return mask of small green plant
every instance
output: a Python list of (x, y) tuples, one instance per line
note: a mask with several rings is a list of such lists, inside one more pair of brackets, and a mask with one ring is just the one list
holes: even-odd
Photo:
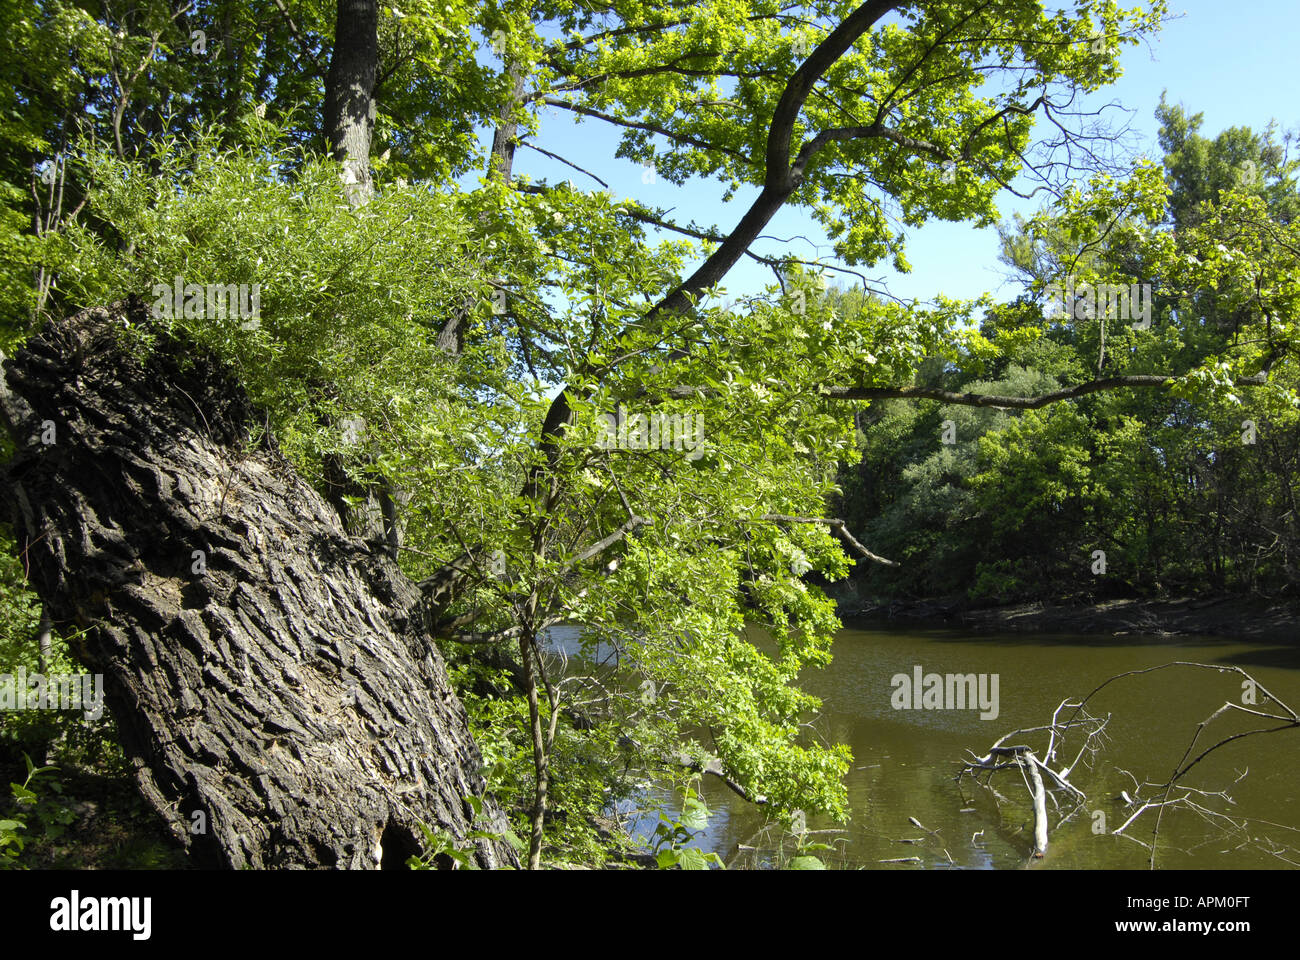
[(782, 868), (790, 870), (827, 870), (826, 864), (815, 853), (833, 849), (829, 844), (809, 840), (812, 835), (807, 829), (806, 822), (801, 812), (797, 812), (791, 828), (791, 835), (795, 838), (796, 847), (794, 853), (784, 864)]
[[(425, 838), (425, 847), (421, 855), (408, 857), (407, 866), (413, 870), (437, 869), (437, 859), (442, 855), (452, 860), (452, 869), (479, 869), (473, 858), (474, 842), (478, 840), (503, 841), (508, 843), (518, 852), (523, 853), (525, 845), (514, 832), (508, 829), (501, 833), (476, 828), (469, 830), (463, 840), (458, 840), (442, 827), (436, 830), (421, 822), (419, 826)], [(482, 818), (483, 801), (480, 797), (470, 796), (465, 798), (473, 811), (475, 824)]]
[(75, 818), (75, 814), (61, 802), (62, 785), (56, 782), (49, 782), (48, 787), (53, 796), (41, 796), (35, 788), (43, 785), (39, 778), (57, 768), (52, 766), (36, 767), (28, 755), (23, 753), (28, 773), (23, 783), (10, 783), (16, 807), (15, 818), (0, 820), (0, 869), (24, 869), (23, 865), (18, 862), (27, 844), (33, 837), (29, 830), (33, 816), (41, 824), (41, 837), (50, 840), (58, 839)]
[(653, 835), (654, 843), (653, 852), (660, 869), (705, 870), (712, 865), (726, 869), (717, 853), (705, 853), (697, 848), (686, 846), (701, 831), (707, 827), (709, 811), (697, 789), (698, 779), (686, 784), (683, 791), (682, 812), (676, 820), (661, 811), (659, 816), (660, 820)]
[(26, 824), (19, 820), (9, 819), (2, 819), (0, 823), (0, 869), (16, 867), (16, 860), (21, 853), (25, 843), (25, 839), (21, 832), (26, 829)]

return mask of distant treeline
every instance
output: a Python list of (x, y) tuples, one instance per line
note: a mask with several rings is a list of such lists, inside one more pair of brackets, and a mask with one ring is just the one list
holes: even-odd
[[(1026, 412), (904, 400), (884, 400), (859, 417), (861, 460), (842, 469), (842, 514), (872, 549), (902, 565), (858, 567), (858, 577), (869, 592), (883, 598), (959, 596), (982, 601), (1294, 591), (1300, 538), (1295, 489), (1300, 458), (1300, 418), (1278, 391), (1243, 388), (1226, 398), (1203, 395), (1195, 385), (1108, 391)], [(1208, 284), (1200, 290), (1172, 289), (1147, 271), (1117, 228), (1089, 263), (1069, 257), (1069, 223), (1037, 217), (1003, 229), (1003, 260), (1027, 286), (1023, 299), (988, 311), (980, 333), (1002, 343), (1030, 316), (1042, 322), (1041, 290), (1083, 274), (1131, 277), (1155, 285), (1154, 338), (1131, 338), (1125, 318), (1104, 319), (1086, 308), (1049, 325), (1045, 335), (988, 363), (961, 366), (936, 360), (925, 364), (917, 383), (952, 391), (1032, 396), (1118, 372), (1195, 368), (1236, 346), (1245, 321), (1290, 322), (1273, 298), (1230, 296)], [(1275, 223), (1291, 223), (1298, 204), (1293, 168), (1272, 136), (1234, 127), (1211, 140), (1199, 134), (1200, 117), (1163, 103), (1157, 112), (1171, 191), (1163, 229), (1174, 244), (1197, 229), (1207, 210), (1228, 190), (1256, 192)]]

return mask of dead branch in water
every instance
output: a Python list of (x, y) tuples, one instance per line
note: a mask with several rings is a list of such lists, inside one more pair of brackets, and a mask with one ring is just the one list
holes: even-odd
[[(1133, 796), (1122, 790), (1119, 798), (1133, 811), (1112, 834), (1136, 841), (1149, 850), (1148, 867), (1154, 870), (1161, 823), (1166, 808), (1177, 807), (1191, 811), (1227, 832), (1236, 832), (1245, 838), (1243, 845), (1257, 841), (1249, 834), (1249, 823), (1264, 823), (1300, 834), (1300, 828), (1228, 815), (1207, 805), (1209, 801), (1235, 802), (1226, 790), (1210, 791), (1189, 786), (1179, 782), (1208, 755), (1231, 743), (1253, 735), (1300, 729), (1300, 715), (1240, 667), (1175, 660), (1158, 666), (1123, 672), (1107, 679), (1079, 701), (1062, 700), (1047, 725), (1016, 730), (1002, 737), (981, 757), (970, 751), (955, 779), (959, 782), (968, 775), (992, 791), (991, 780), (995, 773), (1013, 769), (1020, 772), (1033, 805), (1035, 829), (1034, 857), (1041, 858), (1047, 850), (1049, 828), (1046, 801), (1050, 798), (1059, 811), (1055, 794), (1064, 793), (1074, 802), (1057, 823), (1057, 828), (1074, 816), (1087, 796), (1068, 779), (1082, 761), (1089, 768), (1105, 742), (1103, 734), (1110, 717), (1090, 716), (1085, 707), (1096, 695), (1115, 681), (1175, 667), (1184, 667), (1239, 674), (1243, 679), (1242, 704), (1227, 700), (1196, 726), (1186, 748), (1167, 780), (1142, 782), (1124, 770), (1134, 784)], [(1212, 745), (1196, 752), (1207, 729), (1219, 718), (1237, 712), (1275, 723), (1225, 735)], [(1150, 843), (1138, 840), (1126, 832), (1144, 813), (1156, 810)], [(1071, 735), (1083, 732), (1079, 749), (1068, 766), (1060, 766), (1056, 760)], [(1047, 746), (1041, 761), (1028, 743), (1007, 744), (1026, 735), (1047, 733)], [(1292, 848), (1270, 841), (1266, 852), (1292, 865), (1298, 861), (1283, 854), (1297, 852)], [(1240, 773), (1232, 786), (1244, 779), (1248, 771)], [(1064, 710), (1073, 710), (1067, 719), (1060, 719)], [(1150, 789), (1149, 799), (1143, 797), (1143, 791)]]
[[(1093, 717), (1084, 712), (1082, 703), (1073, 703), (1066, 699), (1055, 709), (1051, 723), (1045, 726), (1018, 729), (1003, 736), (981, 757), (969, 751), (970, 758), (964, 762), (956, 778), (958, 782), (968, 774), (978, 781), (982, 773), (985, 786), (998, 771), (1014, 769), (1021, 773), (1033, 804), (1035, 819), (1035, 838), (1033, 855), (1039, 859), (1045, 854), (1048, 844), (1049, 828), (1046, 802), (1049, 795), (1042, 775), (1046, 773), (1054, 789), (1063, 790), (1075, 800), (1075, 807), (1086, 799), (1086, 794), (1067, 779), (1081, 761), (1088, 762), (1101, 748), (1105, 728), (1110, 718)], [(1069, 765), (1057, 769), (1052, 766), (1071, 731), (1081, 731), (1084, 735), (1079, 750)], [(1048, 732), (1048, 743), (1041, 760), (1029, 744), (1006, 745), (1008, 740), (1019, 739), (1022, 735)], [(1061, 711), (1074, 706), (1075, 712), (1069, 720), (1060, 720)]]

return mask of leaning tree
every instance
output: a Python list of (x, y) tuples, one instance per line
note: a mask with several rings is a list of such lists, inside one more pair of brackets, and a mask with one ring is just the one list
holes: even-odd
[[(271, 443), (246, 444), (256, 412), (222, 366), (165, 344), (144, 360), (123, 350), (117, 335), (124, 321), (145, 319), (145, 306), (138, 302), (84, 311), (48, 325), (3, 366), (0, 415), (20, 447), (4, 473), (6, 516), (21, 543), (26, 573), (54, 623), (77, 631), (74, 652), (82, 664), (105, 677), (107, 699), (143, 793), (199, 862), (236, 867), (400, 867), (422, 847), (422, 824), (464, 838), (480, 813), (472, 800), (485, 792), (479, 754), (425, 623), (422, 595), (386, 554), (347, 534), (335, 509), (297, 475)], [(515, 864), (513, 849), (503, 841), (477, 840), (473, 854), (483, 867)], [(505, 833), (501, 814), (488, 799), (482, 830)]]

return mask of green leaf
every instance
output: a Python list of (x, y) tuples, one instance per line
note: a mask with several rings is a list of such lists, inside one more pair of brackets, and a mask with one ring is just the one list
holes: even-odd
[(681, 870), (708, 870), (708, 862), (704, 853), (696, 848), (688, 847), (680, 850), (678, 861)]
[(786, 865), (786, 869), (793, 870), (823, 870), (827, 869), (825, 864), (817, 857), (804, 855), (792, 858)]
[(709, 811), (706, 805), (700, 800), (694, 797), (687, 797), (684, 802), (680, 822), (681, 826), (689, 830), (703, 830), (708, 826)]

